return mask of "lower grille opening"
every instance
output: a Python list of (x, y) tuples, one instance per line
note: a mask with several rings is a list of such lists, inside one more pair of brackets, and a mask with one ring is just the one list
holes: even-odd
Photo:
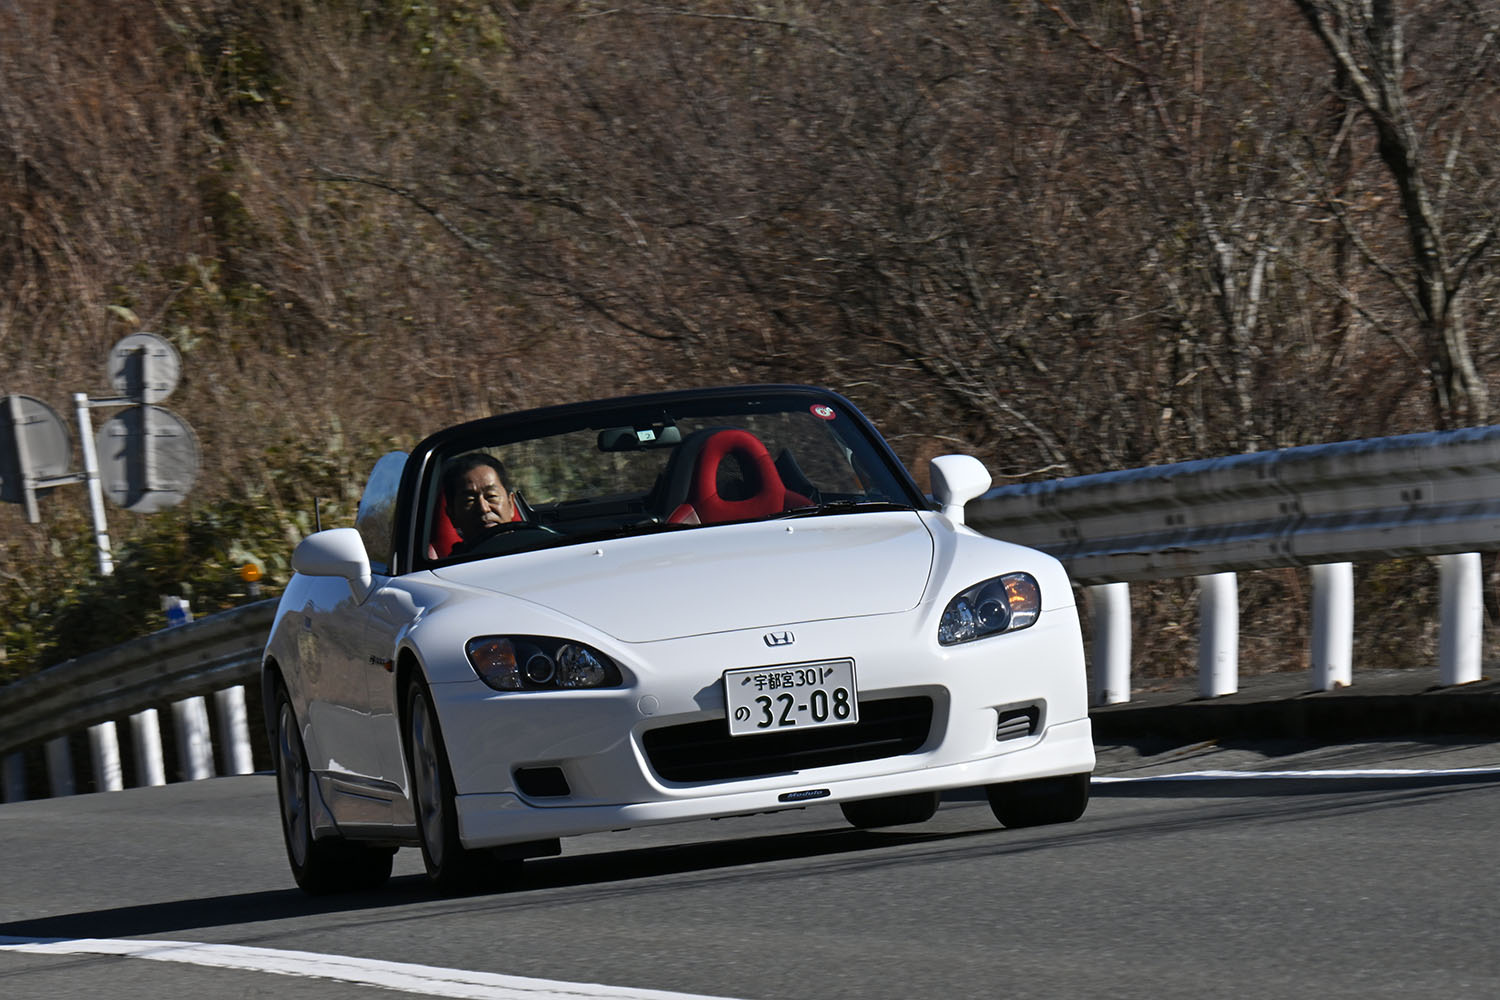
[(859, 703), (860, 721), (856, 724), (730, 737), (725, 720), (720, 719), (650, 730), (643, 735), (644, 748), (652, 768), (665, 780), (679, 782), (704, 782), (787, 773), (806, 769), (880, 759), (914, 752), (926, 742), (932, 725), (933, 705), (929, 697), (910, 697)]
[(1037, 731), (1040, 719), (1040, 708), (1036, 704), (1012, 709), (999, 710), (996, 734), (997, 741), (1004, 741), (1034, 735)]
[(514, 778), (517, 789), (526, 796), (536, 798), (569, 796), (570, 788), (561, 768), (554, 766), (549, 767), (527, 767), (517, 768), (514, 772)]

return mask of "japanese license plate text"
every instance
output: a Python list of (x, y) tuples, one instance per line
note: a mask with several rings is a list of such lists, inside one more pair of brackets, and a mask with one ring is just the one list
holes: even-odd
[(857, 692), (853, 660), (837, 660), (800, 664), (733, 669), (723, 673), (730, 734), (734, 736), (854, 723), (858, 721)]

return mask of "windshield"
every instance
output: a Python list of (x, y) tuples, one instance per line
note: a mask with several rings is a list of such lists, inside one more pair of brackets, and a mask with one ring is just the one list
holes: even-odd
[(561, 407), (532, 422), (469, 425), (435, 448), (420, 503), (428, 562), (494, 556), (584, 541), (757, 520), (910, 508), (921, 499), (865, 423), (836, 397), (790, 394), (674, 399), (666, 406), (593, 407), (576, 415)]

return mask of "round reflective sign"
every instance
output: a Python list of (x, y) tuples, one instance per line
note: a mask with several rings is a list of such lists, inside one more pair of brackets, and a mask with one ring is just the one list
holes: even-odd
[(150, 405), (132, 407), (117, 414), (100, 427), (96, 440), (102, 488), (106, 496), (119, 507), (138, 513), (153, 513), (175, 505), (185, 497), (193, 484), (201, 463), (201, 455), (196, 437), (191, 428), (180, 416), (164, 408)]
[(68, 475), (72, 450), (71, 436), (57, 413), (43, 401), (30, 396), (12, 395), (0, 399), (0, 501), (24, 503), (23, 475), (28, 473), (34, 479)]
[(179, 353), (167, 340), (153, 333), (141, 332), (127, 336), (115, 344), (108, 355), (107, 368), (110, 383), (118, 393), (143, 403), (157, 403), (168, 397), (177, 385), (180, 376), (181, 366)]

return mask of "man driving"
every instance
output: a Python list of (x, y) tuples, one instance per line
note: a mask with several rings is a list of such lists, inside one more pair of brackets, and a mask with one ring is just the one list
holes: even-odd
[(507, 485), (507, 474), (501, 461), (488, 453), (476, 452), (463, 457), (444, 473), (444, 491), (446, 495), (449, 519), (462, 539), (461, 545), (454, 548), (455, 553), (467, 550), (499, 526), (520, 519), (511, 493)]

